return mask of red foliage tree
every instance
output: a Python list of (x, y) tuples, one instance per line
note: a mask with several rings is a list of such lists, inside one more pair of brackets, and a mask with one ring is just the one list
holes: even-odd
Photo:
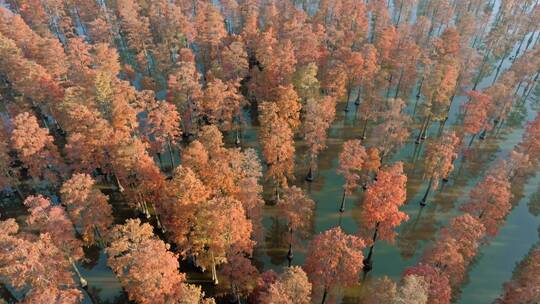
[(465, 112), (463, 124), (463, 128), (464, 132), (471, 135), (471, 139), (468, 146), (470, 146), (476, 136), (481, 130), (489, 128), (488, 114), (490, 110), (491, 104), (491, 99), (488, 95), (475, 91), (470, 91), (466, 94), (469, 96), (469, 100), (465, 106)]
[(398, 209), (405, 203), (406, 197), (406, 186), (407, 178), (403, 172), (403, 164), (399, 162), (382, 169), (378, 172), (376, 181), (368, 187), (364, 197), (364, 203), (361, 217), (363, 226), (370, 231), (374, 231), (368, 256), (364, 263), (367, 267), (366, 270), (370, 270), (371, 258), (376, 240), (379, 238), (393, 244), (396, 233), (393, 229), (409, 218), (407, 214)]
[(62, 163), (58, 151), (48, 130), (39, 126), (36, 117), (27, 112), (25, 112), (16, 116), (13, 120), (14, 129), (11, 134), (11, 142), (19, 158), (23, 163), (24, 167), (28, 169), (29, 175), (36, 179), (49, 181), (54, 184), (63, 174)]
[[(403, 112), (406, 105), (404, 101), (400, 99), (387, 99), (382, 109), (377, 113), (377, 117), (380, 124), (376, 127), (375, 136), (378, 142), (377, 146), (379, 149), (381, 161), (386, 156), (390, 156), (393, 152), (401, 147), (405, 143), (409, 136), (410, 132), (407, 126), (411, 119), (410, 117)], [(363, 138), (365, 135), (365, 124), (363, 134)]]
[(312, 181), (313, 179), (313, 172), (316, 168), (317, 158), (320, 152), (326, 148), (327, 133), (335, 117), (335, 105), (336, 101), (334, 97), (326, 96), (320, 100), (314, 99), (309, 99), (307, 102), (305, 111), (304, 132), (304, 138), (309, 148), (308, 152), (309, 158), (309, 172), (305, 180)]
[(152, 38), (150, 30), (149, 18), (140, 14), (142, 9), (138, 2), (127, 1), (125, 0), (121, 0), (117, 2), (117, 10), (121, 21), (120, 25), (123, 31), (126, 35), (127, 41), (130, 47), (134, 50), (137, 55), (136, 57), (142, 72), (146, 67), (146, 69), (150, 75), (149, 49), (152, 42)]
[(32, 240), (27, 237), (18, 233), (19, 227), (13, 219), (0, 222), (0, 273), (2, 277), (2, 282), (8, 283), (18, 290), (25, 290), (23, 303), (75, 303), (82, 300), (83, 294), (76, 287), (71, 270), (71, 265), (67, 259), (58, 258), (64, 254), (54, 243), (47, 232)]
[(503, 295), (495, 302), (499, 304), (522, 303), (534, 303), (540, 301), (540, 247), (534, 247), (527, 257), (519, 263), (519, 267), (510, 282), (504, 284), (504, 290)]
[(451, 286), (456, 286), (463, 281), (466, 268), (466, 263), (459, 251), (459, 241), (455, 239), (451, 236), (445, 235), (446, 237), (439, 238), (432, 247), (428, 249), (422, 260), (423, 263), (430, 265), (440, 270), (442, 275), (447, 277)]
[(220, 127), (221, 130), (229, 130), (233, 129), (234, 121), (240, 114), (241, 108), (244, 104), (245, 100), (239, 93), (237, 84), (234, 82), (224, 82), (217, 78), (207, 79), (209, 81), (201, 97), (196, 103), (195, 110), (199, 120), (199, 124), (214, 124)]
[(256, 282), (259, 274), (258, 270), (254, 267), (249, 259), (243, 256), (243, 254), (234, 254), (227, 257), (227, 263), (219, 270), (222, 276), (228, 284), (225, 285), (230, 286), (230, 291), (237, 302), (241, 302), (241, 298), (248, 296), (256, 286), (255, 282)]
[(260, 139), (263, 145), (262, 153), (269, 167), (266, 175), (273, 180), (275, 184), (277, 198), (279, 196), (279, 188), (287, 185), (288, 179), (292, 176), (294, 165), (294, 155), (295, 149), (293, 141), (293, 133), (289, 126), (283, 120), (279, 115), (279, 109), (276, 103), (270, 102), (264, 102), (259, 105), (260, 116), (259, 120), (261, 124)]
[(289, 249), (287, 257), (290, 263), (293, 257), (292, 248), (294, 240), (294, 232), (301, 234), (306, 232), (311, 223), (315, 207), (315, 202), (308, 197), (301, 189), (293, 185), (292, 187), (284, 189), (282, 199), (279, 200), (276, 205), (284, 216), (287, 221), (290, 234), (289, 245)]
[(13, 167), (13, 159), (10, 154), (10, 150), (8, 144), (7, 138), (5, 139), (1, 138), (0, 141), (0, 169), (0, 185), (0, 189), (4, 189), (10, 187), (14, 187), (21, 198), (22, 198), (22, 193), (18, 186), (19, 183), (18, 178), (19, 174), (19, 170)]
[(502, 223), (512, 207), (510, 200), (512, 196), (510, 189), (510, 184), (506, 175), (501, 172), (492, 172), (485, 177), (469, 194), (470, 198), (468, 202), (462, 206), (461, 210), (468, 212), (472, 215), (477, 217), (486, 229), (486, 233), (490, 236), (495, 236), (501, 223)]
[(210, 68), (211, 60), (216, 59), (218, 48), (222, 42), (222, 40), (226, 35), (224, 19), (219, 10), (212, 3), (198, 2), (197, 13), (195, 17), (195, 27), (197, 30), (195, 41), (201, 49), (200, 53), (202, 57), (201, 60), (203, 64), (203, 69), (204, 75)]
[(145, 133), (148, 139), (147, 140), (150, 144), (151, 151), (157, 154), (160, 160), (162, 159), (161, 154), (168, 149), (172, 169), (175, 165), (173, 148), (181, 137), (180, 122), (180, 116), (173, 104), (163, 101), (161, 102), (155, 102), (148, 111), (148, 116)]
[(431, 188), (437, 189), (439, 184), (440, 179), (445, 180), (453, 169), (454, 168), (453, 163), (458, 156), (457, 151), (458, 146), (461, 141), (454, 132), (443, 134), (438, 140), (429, 142), (426, 149), (425, 164), (424, 178), (429, 179), (429, 183), (423, 198), (420, 204), (425, 207), (427, 200)]
[(204, 203), (210, 194), (208, 190), (191, 169), (181, 166), (175, 169), (172, 179), (167, 183), (166, 192), (166, 198), (157, 206), (162, 224), (171, 240), (179, 246), (179, 251), (183, 253), (185, 249), (187, 240), (187, 236), (194, 220), (195, 213), (197, 206)]
[(329, 293), (332, 293), (334, 286), (348, 287), (358, 283), (358, 277), (363, 265), (363, 256), (362, 251), (365, 245), (361, 239), (355, 236), (344, 233), (338, 226), (315, 236), (310, 244), (307, 258), (304, 267), (313, 286), (313, 294), (318, 295), (322, 292), (322, 304), (326, 301)]
[(448, 226), (441, 230), (441, 238), (444, 239), (451, 237), (457, 241), (457, 248), (459, 252), (463, 257), (466, 263), (470, 263), (476, 254), (481, 241), (485, 234), (486, 229), (480, 221), (480, 220), (466, 213), (451, 220)]
[(307, 304), (311, 303), (312, 284), (310, 283), (306, 274), (301, 267), (295, 266), (286, 269), (284, 273), (280, 274), (276, 281), (269, 286), (267, 291), (262, 296), (260, 304)]
[(339, 156), (339, 164), (338, 173), (343, 175), (345, 179), (344, 190), (341, 203), (340, 212), (344, 212), (346, 195), (350, 195), (358, 188), (360, 179), (361, 177), (360, 172), (362, 169), (367, 155), (365, 149), (362, 145), (360, 140), (350, 140), (343, 143), (343, 150)]
[(179, 52), (179, 58), (173, 71), (169, 76), (168, 83), (167, 100), (175, 105), (182, 118), (181, 120), (183, 125), (182, 129), (184, 133), (191, 134), (192, 132), (192, 125), (194, 118), (194, 102), (202, 95), (201, 87), (199, 80), (199, 74), (197, 71), (194, 57), (190, 49), (183, 48)]
[(420, 263), (416, 266), (407, 268), (402, 276), (415, 275), (423, 278), (428, 285), (428, 303), (439, 304), (449, 304), (451, 299), (451, 289), (448, 278), (442, 274), (440, 270), (436, 267)]
[(28, 196), (23, 204), (28, 207), (30, 214), (26, 220), (30, 229), (42, 233), (48, 233), (54, 243), (63, 253), (66, 257), (77, 260), (83, 256), (82, 243), (77, 239), (75, 230), (73, 224), (65, 210), (62, 206), (52, 205), (50, 200), (40, 195), (41, 196)]
[(83, 239), (87, 245), (93, 244), (100, 240), (107, 235), (109, 229), (113, 222), (112, 213), (112, 208), (108, 202), (108, 197), (103, 194), (100, 190), (96, 188), (94, 179), (90, 176), (86, 174), (75, 174), (62, 185), (60, 192), (62, 202), (66, 205), (68, 214), (80, 231)]
[(122, 285), (129, 295), (129, 299), (141, 303), (169, 303), (175, 300), (176, 290), (185, 280), (185, 275), (179, 272), (179, 265), (177, 256), (168, 250), (170, 246), (157, 238), (152, 231), (152, 227), (148, 224), (141, 224), (140, 220), (129, 219), (124, 225), (116, 225), (110, 233), (110, 244), (106, 250), (108, 257), (108, 264), (119, 278)]
[(251, 255), (254, 243), (250, 238), (252, 230), (252, 223), (245, 217), (245, 212), (240, 202), (230, 197), (216, 197), (201, 204), (196, 210), (192, 228), (188, 235), (188, 253), (195, 257), (197, 265), (205, 269), (211, 268), (212, 274), (212, 278), (215, 284), (219, 283), (216, 273), (216, 265), (227, 262), (227, 256), (231, 256), (237, 254), (244, 254)]
[(537, 164), (537, 160), (540, 155), (540, 115), (537, 115), (535, 119), (528, 124), (525, 131), (523, 135), (522, 141), (519, 146), (520, 151), (529, 155), (531, 159)]

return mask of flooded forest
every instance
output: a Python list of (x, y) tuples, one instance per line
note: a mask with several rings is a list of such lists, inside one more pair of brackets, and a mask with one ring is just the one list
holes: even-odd
[(0, 0), (0, 303), (41, 304), (216, 304), (227, 303), (260, 304), (531, 304), (540, 303), (540, 43), (540, 0)]

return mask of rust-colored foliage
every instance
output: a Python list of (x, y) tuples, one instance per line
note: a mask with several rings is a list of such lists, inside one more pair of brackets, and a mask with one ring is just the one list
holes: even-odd
[(170, 246), (157, 238), (152, 231), (152, 227), (148, 224), (141, 224), (140, 220), (129, 219), (124, 225), (116, 225), (110, 233), (110, 243), (106, 250), (108, 257), (108, 264), (119, 278), (122, 285), (129, 295), (129, 299), (141, 303), (168, 303), (174, 299), (178, 288), (185, 280), (185, 275), (179, 272), (179, 265), (177, 256), (169, 251)]
[(320, 152), (326, 148), (326, 143), (328, 135), (328, 131), (335, 117), (335, 107), (336, 101), (334, 97), (330, 96), (327, 96), (320, 99), (309, 99), (307, 102), (305, 112), (304, 133), (304, 137), (309, 147), (310, 168), (315, 169), (317, 158)]
[(287, 221), (292, 236), (293, 231), (305, 234), (311, 225), (311, 222), (315, 207), (315, 202), (306, 195), (303, 190), (293, 185), (292, 187), (284, 189), (282, 198), (277, 202), (277, 206)]
[(301, 267), (295, 266), (286, 269), (284, 273), (280, 274), (276, 281), (269, 285), (268, 289), (262, 296), (260, 304), (307, 304), (311, 303), (311, 298), (312, 284), (308, 281), (308, 277)]
[(40, 195), (41, 196), (28, 196), (23, 204), (28, 207), (30, 214), (26, 220), (30, 229), (41, 234), (49, 234), (56, 247), (61, 250), (64, 256), (73, 259), (78, 259), (83, 256), (82, 243), (76, 236), (74, 227), (72, 222), (64, 208), (58, 205), (52, 205), (50, 200)]
[(23, 303), (76, 303), (82, 300), (83, 296), (82, 292), (76, 287), (71, 270), (71, 266), (68, 260), (60, 257), (64, 254), (53, 242), (50, 234), (44, 233), (33, 239), (29, 239), (26, 235), (18, 233), (19, 227), (13, 219), (0, 222), (0, 273), (3, 282), (7, 282), (16, 289), (24, 292)]
[(39, 180), (45, 180), (54, 184), (64, 174), (60, 157), (52, 137), (47, 129), (40, 127), (36, 118), (27, 111), (16, 116), (13, 120), (14, 129), (11, 134), (11, 138), (12, 144), (19, 158), (27, 169), (32, 177)]
[(310, 244), (307, 258), (304, 267), (313, 286), (313, 292), (318, 300), (322, 293), (323, 298), (337, 286), (348, 287), (358, 283), (359, 274), (362, 269), (363, 263), (363, 254), (364, 242), (358, 237), (344, 233), (338, 226), (315, 236)]
[(287, 182), (292, 176), (294, 165), (294, 156), (295, 148), (293, 142), (293, 133), (289, 126), (279, 114), (279, 109), (276, 103), (270, 102), (264, 102), (259, 105), (260, 116), (259, 118), (262, 128), (260, 134), (260, 139), (263, 145), (262, 153), (269, 167), (267, 173), (269, 178), (273, 179), (277, 186), (286, 186)]
[(94, 179), (90, 176), (86, 174), (75, 174), (62, 185), (60, 192), (62, 202), (66, 205), (69, 216), (80, 231), (83, 238), (86, 244), (93, 244), (102, 238), (107, 235), (109, 229), (113, 222), (112, 213), (112, 208), (108, 201), (108, 197), (96, 188)]
[(447, 178), (454, 168), (453, 162), (458, 157), (457, 150), (460, 140), (454, 132), (443, 133), (439, 140), (429, 142), (426, 149), (424, 178), (431, 179), (432, 187), (437, 190), (440, 179), (444, 179)]
[(517, 271), (510, 282), (504, 284), (504, 290), (503, 295), (495, 302), (499, 304), (524, 303), (534, 303), (540, 300), (540, 247), (534, 247), (526, 258), (520, 262), (519, 267)]
[(436, 266), (432, 266), (420, 263), (416, 266), (407, 268), (403, 275), (405, 277), (411, 275), (422, 277), (428, 285), (428, 303), (439, 304), (449, 304), (451, 299), (451, 289), (448, 278), (442, 274), (440, 269)]
[(360, 174), (367, 156), (365, 148), (362, 145), (360, 140), (348, 140), (343, 145), (343, 150), (339, 156), (339, 164), (338, 173), (343, 175), (345, 179), (344, 190), (346, 194), (350, 195), (358, 188), (361, 175)]
[(362, 213), (362, 223), (364, 227), (370, 230), (376, 229), (380, 238), (393, 244), (396, 234), (394, 228), (398, 226), (404, 221), (408, 220), (408, 215), (398, 209), (405, 203), (406, 197), (406, 186), (407, 178), (403, 172), (403, 164), (399, 162), (378, 171), (376, 181), (368, 187), (364, 197), (364, 203)]
[(510, 191), (510, 184), (506, 175), (502, 172), (491, 172), (480, 182), (476, 186), (470, 193), (470, 198), (468, 202), (462, 206), (462, 210), (468, 212), (472, 215), (477, 217), (486, 229), (486, 233), (490, 236), (495, 236), (498, 232), (499, 226), (503, 223), (505, 218), (509, 213), (512, 206), (510, 202), (512, 195)]
[(488, 114), (490, 110), (491, 104), (491, 98), (487, 95), (480, 92), (474, 91), (468, 91), (469, 100), (465, 106), (465, 114), (464, 118), (463, 127), (464, 132), (472, 135), (476, 134), (485, 128), (489, 128)]

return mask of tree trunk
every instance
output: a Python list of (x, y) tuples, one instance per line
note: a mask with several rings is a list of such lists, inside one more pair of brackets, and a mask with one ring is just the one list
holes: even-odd
[[(421, 95), (421, 91), (425, 77), (421, 77), (423, 78), (420, 81), (419, 88), (418, 86), (418, 91), (416, 97), (418, 99), (419, 99)], [(414, 112), (413, 115), (414, 117)]]
[(124, 188), (121, 184), (119, 179), (118, 179), (117, 175), (114, 171), (113, 169), (113, 174), (117, 185), (118, 191), (121, 193), (123, 193), (125, 189)]
[(426, 124), (422, 133), (421, 132), (421, 136), (420, 138), (422, 141), (427, 139), (427, 133), (429, 129), (431, 121), (431, 116), (432, 115), (428, 116)]
[(347, 95), (346, 104), (344, 110), (346, 112), (350, 111), (349, 110), (349, 105), (351, 90), (350, 85), (347, 89)]
[(159, 162), (159, 165), (161, 169), (163, 168), (162, 157), (161, 158), (161, 153), (157, 152), (156, 154), (158, 158)]
[(420, 129), (420, 130), (415, 142), (416, 144), (420, 144), (422, 135), (424, 131), (424, 128), (427, 123), (427, 119), (429, 118), (425, 117)]
[(363, 268), (364, 272), (370, 272), (368, 271), (372, 270), (372, 258), (373, 252), (378, 235), (378, 230), (380, 223), (381, 222), (377, 222), (374, 233), (372, 239), (372, 245), (371, 245), (367, 256), (364, 260), (363, 262), (364, 266)]
[(276, 183), (275, 190), (275, 201), (276, 203), (279, 202), (280, 198), (279, 191), (279, 187)]
[(438, 137), (440, 137), (444, 131), (444, 128), (446, 123), (448, 119), (448, 117), (446, 117), (446, 119), (440, 121), (440, 124), (438, 132)]
[(388, 82), (387, 90), (386, 94), (386, 98), (389, 98), (390, 94), (391, 86), (393, 78), (393, 74), (391, 74), (389, 79)]
[(216, 286), (220, 283), (219, 282), (216, 272), (215, 258), (213, 252), (211, 252), (212, 264), (211, 268), (212, 274), (212, 282), (214, 286)]
[(311, 165), (310, 165), (308, 173), (305, 179), (306, 181), (311, 182), (314, 180), (313, 173), (312, 174), (312, 169)]
[(80, 285), (82, 288), (86, 288), (88, 285), (87, 281), (86, 280), (81, 274), (75, 263), (71, 257), (68, 257), (70, 264), (71, 262), (72, 267), (76, 274), (79, 280)]
[(353, 103), (357, 106), (361, 105), (360, 104), (361, 88), (362, 87), (359, 87), (356, 99), (355, 98), (355, 103)]
[(367, 139), (366, 138), (367, 127), (368, 123), (368, 119), (367, 118), (364, 120), (364, 124), (362, 134), (360, 139), (363, 140)]
[(169, 150), (169, 154), (171, 165), (171, 171), (173, 171), (175, 167), (174, 156), (173, 149), (170, 140), (167, 140), (168, 150)]
[(479, 139), (481, 140), (485, 140), (485, 138), (487, 133), (487, 129), (483, 129), (483, 130), (480, 134)]
[(430, 191), (432, 187), (433, 182), (433, 178), (432, 176), (429, 182), (428, 186), (424, 195), (420, 203), (420, 204), (422, 207), (426, 206), (427, 202), (427, 199), (429, 195)]
[(470, 140), (468, 147), (471, 147), (475, 138), (477, 134), (473, 134)]
[(479, 74), (478, 74), (473, 87), (473, 90), (476, 90), (478, 85), (482, 79), (483, 77), (483, 69), (486, 63), (489, 56), (489, 52), (487, 52), (483, 59), (483, 60), (479, 69)]
[(289, 247), (287, 255), (288, 262), (288, 266), (291, 267), (291, 264), (294, 256), (293, 255), (292, 245), (293, 241), (293, 229), (291, 228), (289, 228)]
[(321, 304), (325, 304), (327, 297), (327, 288), (325, 287), (323, 294), (322, 300)]
[(345, 210), (345, 204), (346, 192), (347, 191), (343, 190), (342, 200), (341, 201), (341, 205), (339, 210), (342, 214)]
[(506, 52), (501, 59), (501, 60), (496, 70), (496, 73), (492, 82), (492, 85), (495, 84), (496, 81), (500, 72), (500, 70), (503, 64), (505, 59), (506, 59)]
[(394, 98), (398, 98), (399, 93), (402, 80), (404, 72), (403, 69), (401, 69), (400, 76), (398, 80), (397, 86), (396, 87), (396, 91), (394, 95)]
[(238, 129), (236, 130), (235, 139), (235, 144), (236, 146), (240, 146), (241, 142), (240, 137), (240, 130)]
[(401, 5), (400, 6), (397, 20), (396, 25), (396, 27), (398, 27), (401, 19), (403, 5), (404, 3), (404, 1), (401, 1)]

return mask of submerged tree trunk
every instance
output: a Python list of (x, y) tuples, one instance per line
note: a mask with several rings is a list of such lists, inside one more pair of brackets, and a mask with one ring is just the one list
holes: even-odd
[(123, 193), (125, 189), (124, 188), (121, 184), (120, 180), (119, 180), (117, 175), (114, 171), (113, 169), (113, 175), (115, 179), (117, 186), (119, 192), (122, 193)]
[(341, 201), (341, 205), (339, 210), (342, 214), (345, 210), (345, 204), (346, 192), (347, 191), (343, 190), (342, 200)]
[(415, 142), (416, 144), (420, 144), (422, 135), (424, 131), (425, 125), (427, 125), (427, 123), (428, 117), (425, 117), (420, 129), (420, 130)]
[(322, 301), (321, 304), (325, 304), (327, 297), (327, 292), (328, 294), (326, 286), (323, 293)]
[(423, 207), (427, 205), (427, 199), (429, 195), (430, 191), (432, 187), (433, 181), (434, 180), (433, 177), (431, 177), (427, 188), (425, 193), (420, 203), (421, 206)]
[(419, 99), (421, 95), (421, 91), (424, 81), (425, 77), (421, 77), (423, 78), (420, 80), (419, 88), (418, 86), (418, 91), (416, 97), (418, 99)]
[(156, 154), (158, 158), (160, 168), (164, 168), (163, 167), (162, 157), (160, 152), (157, 152)]
[(477, 134), (473, 134), (468, 145), (468, 147), (471, 147), (475, 138)]
[(367, 118), (364, 120), (364, 124), (362, 134), (360, 139), (363, 140), (367, 139), (366, 138), (367, 127), (368, 123), (368, 119)]
[(293, 258), (294, 257), (292, 248), (293, 238), (293, 230), (291, 226), (289, 229), (289, 247), (287, 255), (288, 262), (288, 266), (291, 267), (291, 265)]
[(405, 1), (401, 1), (401, 4), (399, 10), (397, 21), (396, 23), (396, 27), (398, 27), (401, 19), (402, 13), (403, 5)]
[(238, 128), (235, 133), (236, 133), (235, 136), (235, 144), (236, 146), (240, 146), (241, 142), (240, 137), (240, 131)]
[(378, 235), (378, 231), (380, 223), (381, 222), (377, 222), (376, 224), (374, 233), (372, 239), (372, 245), (371, 245), (367, 256), (364, 260), (363, 262), (364, 266), (363, 268), (364, 272), (369, 272), (373, 267), (372, 262), (372, 258), (373, 252)]
[(422, 141), (427, 139), (427, 133), (429, 129), (431, 122), (431, 116), (432, 115), (428, 116), (426, 124), (420, 138)]
[(68, 257), (70, 264), (71, 262), (72, 267), (76, 274), (79, 280), (80, 285), (82, 288), (86, 288), (88, 285), (87, 281), (86, 280), (81, 274), (75, 263), (71, 257)]
[(396, 85), (396, 90), (394, 96), (394, 98), (398, 98), (399, 93), (401, 85), (404, 72), (403, 69), (401, 69), (400, 76), (398, 80), (397, 87)]
[(216, 272), (215, 258), (213, 252), (211, 252), (212, 265), (211, 266), (212, 278), (212, 282), (214, 286), (216, 286), (220, 283), (219, 282)]
[(168, 150), (169, 150), (169, 154), (171, 165), (171, 171), (173, 171), (175, 167), (174, 156), (173, 149), (170, 140), (167, 140)]
[(351, 90), (350, 85), (347, 89), (347, 95), (346, 104), (344, 110), (346, 112), (350, 111), (349, 110), (349, 106), (350, 98)]
[(357, 106), (361, 105), (360, 104), (361, 88), (360, 86), (358, 89), (358, 91), (357, 96), (355, 100), (355, 103), (353, 103)]
[(496, 73), (493, 79), (492, 84), (492, 85), (495, 84), (496, 81), (499, 75), (500, 71), (501, 68), (507, 55), (506, 56), (506, 52), (501, 59), (501, 60), (498, 66), (497, 65)]
[(310, 165), (308, 173), (305, 179), (306, 181), (311, 182), (314, 180), (312, 169), (312, 166)]

